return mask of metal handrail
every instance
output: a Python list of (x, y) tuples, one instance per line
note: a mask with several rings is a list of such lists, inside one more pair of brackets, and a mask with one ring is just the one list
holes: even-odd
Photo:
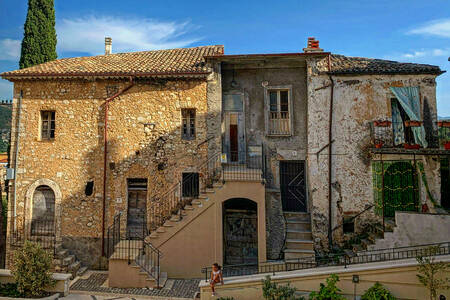
[[(360, 252), (356, 255), (351, 257), (346, 254), (333, 254), (321, 257), (306, 257), (282, 262), (278, 263), (261, 265), (255, 264), (229, 265), (222, 268), (223, 277), (252, 275), (257, 274), (271, 274), (275, 275), (278, 272), (282, 272), (317, 268), (331, 266), (344, 266), (345, 268), (350, 265), (375, 262), (392, 261), (404, 259), (415, 258), (419, 256), (433, 256), (450, 255), (450, 241), (439, 243), (418, 245), (416, 246), (406, 246), (402, 247), (381, 249), (377, 250)], [(200, 271), (205, 274), (205, 280), (208, 280), (208, 277), (213, 267), (204, 267)]]

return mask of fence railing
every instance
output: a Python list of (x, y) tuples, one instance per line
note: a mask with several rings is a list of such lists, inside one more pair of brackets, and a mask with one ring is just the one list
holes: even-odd
[(44, 249), (55, 253), (56, 249), (56, 235), (55, 222), (54, 218), (25, 218), (23, 215), (13, 216), (8, 219), (10, 231), (9, 232), (9, 244), (16, 247), (21, 247), (27, 241), (31, 241), (39, 244)]
[[(422, 121), (409, 121), (393, 122), (389, 120), (380, 120), (378, 121), (374, 121), (370, 123), (372, 143), (375, 148), (394, 148), (417, 149), (421, 148), (421, 145), (417, 144), (414, 137), (414, 129), (424, 125)], [(437, 148), (442, 147), (448, 150), (450, 149), (450, 121), (438, 121), (437, 123), (433, 123), (432, 136), (427, 136), (428, 139), (436, 140), (436, 143), (428, 140), (428, 148)]]
[[(255, 264), (232, 265), (223, 267), (222, 272), (224, 277), (252, 275), (257, 274), (275, 274), (281, 272), (291, 271), (324, 267), (331, 266), (342, 266), (346, 267), (350, 265), (377, 262), (401, 260), (402, 259), (416, 258), (420, 256), (438, 256), (450, 254), (450, 242), (442, 242), (444, 243), (429, 244), (407, 247), (390, 248), (371, 251), (358, 252), (357, 256), (349, 256), (345, 254), (333, 254), (322, 257), (313, 256), (291, 260), (280, 263), (269, 263), (261, 265)], [(200, 271), (205, 274), (205, 280), (208, 280), (213, 267), (206, 267)]]

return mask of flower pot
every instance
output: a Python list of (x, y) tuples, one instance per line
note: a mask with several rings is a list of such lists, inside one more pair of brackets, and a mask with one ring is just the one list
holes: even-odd
[(448, 141), (444, 143), (444, 149), (446, 150), (450, 150), (450, 141)]
[(383, 147), (384, 143), (383, 141), (376, 141), (374, 144), (375, 148), (377, 148), (378, 149)]
[(420, 147), (420, 145), (418, 144), (405, 144), (407, 143), (403, 144), (404, 148), (407, 149), (419, 149)]
[(439, 128), (440, 127), (450, 128), (450, 121), (440, 121), (437, 123)]
[(389, 127), (391, 125), (391, 121), (374, 121), (374, 126), (379, 127)]
[(422, 123), (421, 121), (413, 121), (409, 120), (411, 121), (405, 121), (405, 126), (408, 127), (420, 127)]

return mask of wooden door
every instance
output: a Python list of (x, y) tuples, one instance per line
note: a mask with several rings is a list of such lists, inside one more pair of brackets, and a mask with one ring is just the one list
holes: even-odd
[(307, 212), (306, 184), (305, 179), (305, 165), (304, 161), (280, 161), (280, 183), (281, 195), (283, 211), (294, 212)]
[(146, 221), (147, 197), (147, 179), (128, 179), (128, 199), (127, 222), (127, 237), (131, 239), (145, 237), (147, 233)]

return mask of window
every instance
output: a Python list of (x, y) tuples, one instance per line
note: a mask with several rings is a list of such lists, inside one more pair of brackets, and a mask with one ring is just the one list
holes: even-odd
[(199, 173), (183, 173), (182, 176), (182, 196), (184, 197), (193, 198), (197, 198), (199, 195)]
[(182, 139), (188, 140), (195, 139), (195, 130), (196, 132), (195, 125), (195, 116), (196, 114), (195, 109), (183, 109), (181, 110), (182, 116)]
[(41, 135), (40, 133), (41, 140), (50, 140), (55, 138), (55, 111), (41, 111)]
[(290, 89), (268, 89), (267, 92), (268, 106), (267, 135), (291, 135), (291, 128)]

